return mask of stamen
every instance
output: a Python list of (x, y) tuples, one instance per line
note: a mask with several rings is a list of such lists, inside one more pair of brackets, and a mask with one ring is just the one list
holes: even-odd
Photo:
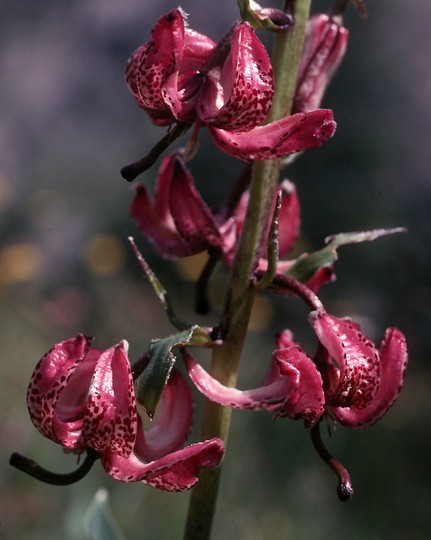
[(99, 453), (92, 449), (88, 448), (85, 460), (83, 462), (78, 469), (70, 473), (56, 473), (47, 470), (42, 467), (33, 460), (18, 453), (13, 453), (10, 458), (9, 463), (18, 469), (43, 482), (53, 485), (70, 485), (82, 479), (90, 470), (96, 460), (100, 457)]
[(342, 502), (349, 500), (353, 497), (354, 493), (350, 475), (345, 467), (337, 459), (332, 456), (322, 441), (320, 433), (320, 423), (310, 430), (312, 442), (314, 447), (319, 455), (323, 460), (335, 473), (339, 479), (339, 483), (337, 487), (337, 493), (339, 498)]

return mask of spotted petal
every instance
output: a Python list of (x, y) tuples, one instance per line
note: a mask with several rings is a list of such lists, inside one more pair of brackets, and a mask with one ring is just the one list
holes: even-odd
[(137, 422), (134, 390), (130, 364), (127, 355), (128, 344), (124, 340), (117, 345), (111, 347), (102, 353), (97, 362), (89, 390), (87, 404), (87, 409), (82, 430), (82, 438), (85, 446), (90, 447), (100, 452), (114, 452), (124, 457), (129, 456), (133, 449), (137, 431)]
[(59, 399), (75, 370), (84, 359), (89, 348), (91, 339), (81, 334), (75, 337), (56, 344), (38, 363), (32, 375), (27, 392), (27, 402), (30, 416), (36, 428), (45, 436), (55, 442), (65, 444), (58, 436), (54, 427), (54, 419), (56, 415), (56, 407)]
[(352, 407), (343, 408), (339, 407), (334, 407), (333, 412), (338, 421), (344, 425), (351, 428), (360, 429), (368, 427), (372, 425), (385, 415), (395, 402), (403, 385), (404, 376), (408, 361), (407, 348), (405, 337), (402, 332), (395, 328), (388, 328), (380, 349), (381, 367), (381, 381), (375, 397), (364, 409), (358, 410)]
[(230, 41), (230, 51), (222, 66), (215, 68), (207, 74), (198, 101), (196, 111), (199, 118), (204, 122), (229, 131), (248, 131), (260, 123), (266, 118), (272, 102), (273, 94), (273, 76), (271, 63), (265, 48), (256, 35), (253, 28), (247, 22), (242, 22), (234, 28)]
[(372, 402), (378, 389), (381, 375), (380, 370), (380, 356), (374, 344), (360, 332), (358, 325), (347, 319), (340, 319), (321, 311), (310, 312), (310, 321), (321, 343), (327, 350), (329, 354), (336, 363), (339, 371), (339, 382), (334, 394), (330, 398), (331, 406), (352, 407), (356, 409), (364, 409)]
[(199, 471), (203, 468), (217, 466), (223, 457), (223, 442), (217, 438), (208, 440), (190, 445), (183, 449), (169, 454), (159, 459), (146, 464), (141, 462), (133, 453), (127, 459), (116, 454), (108, 453), (102, 456), (102, 464), (109, 475), (118, 480), (126, 482), (140, 481), (162, 490), (171, 491), (183, 491), (191, 488), (197, 483)]
[(319, 109), (306, 113), (299, 113), (262, 126), (258, 126), (247, 132), (232, 132), (215, 128), (209, 124), (208, 128), (215, 144), (224, 152), (234, 157), (245, 160), (260, 160), (278, 158), (323, 144), (335, 133), (336, 125), (333, 119), (332, 110)]

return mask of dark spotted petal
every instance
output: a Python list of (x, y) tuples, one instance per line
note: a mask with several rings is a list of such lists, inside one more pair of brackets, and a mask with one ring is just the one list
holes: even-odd
[(101, 452), (114, 452), (124, 457), (129, 456), (133, 449), (135, 442), (137, 430), (137, 418), (133, 382), (130, 364), (127, 355), (128, 344), (124, 341), (103, 352), (98, 359), (90, 386), (87, 404), (87, 409), (82, 430), (82, 438), (85, 445)]
[(196, 110), (198, 117), (204, 122), (229, 131), (248, 131), (256, 126), (266, 118), (272, 102), (273, 94), (273, 76), (271, 63), (265, 48), (256, 35), (253, 29), (249, 24), (244, 22), (236, 26), (233, 32), (230, 44), (231, 49), (221, 69), (217, 68), (208, 74), (200, 94)]
[(247, 132), (233, 132), (215, 128), (210, 125), (208, 127), (214, 142), (224, 152), (234, 157), (245, 160), (260, 160), (278, 158), (323, 144), (335, 133), (336, 125), (333, 119), (332, 111), (320, 109), (306, 113), (299, 113), (262, 126), (258, 126)]
[(334, 407), (333, 412), (338, 421), (347, 427), (357, 429), (361, 429), (371, 426), (385, 415), (395, 402), (401, 390), (403, 383), (408, 360), (406, 340), (402, 332), (395, 328), (388, 328), (380, 349), (381, 367), (381, 381), (377, 392), (374, 398), (368, 406), (361, 410), (357, 410), (354, 408), (346, 408)]
[(102, 464), (109, 475), (118, 480), (126, 482), (140, 481), (162, 490), (171, 491), (183, 491), (191, 488), (197, 483), (199, 472), (202, 468), (215, 466), (219, 464), (223, 456), (223, 442), (217, 438), (208, 440), (190, 445), (183, 449), (169, 454), (155, 461), (144, 464), (132, 453), (127, 459), (116, 454), (105, 454), (102, 458)]
[(178, 70), (184, 44), (184, 16), (180, 9), (175, 9), (160, 18), (152, 30), (151, 40), (147, 44), (140, 47), (134, 52), (128, 61), (126, 68), (126, 81), (139, 106), (145, 109), (156, 124), (165, 125), (173, 122), (174, 118), (162, 95), (162, 88), (168, 76)]
[(331, 406), (350, 407), (357, 409), (364, 409), (372, 402), (376, 394), (381, 380), (380, 359), (379, 353), (372, 341), (361, 333), (358, 325), (347, 319), (341, 319), (320, 311), (310, 312), (310, 321), (321, 343), (327, 350), (329, 354), (336, 363), (339, 370), (339, 382), (334, 394), (328, 398)]
[[(68, 440), (60, 440), (55, 430), (54, 425), (57, 403), (69, 380), (79, 365), (84, 359), (88, 350), (91, 339), (80, 333), (77, 337), (57, 343), (38, 363), (32, 375), (27, 392), (27, 403), (31, 419), (38, 430), (52, 441), (64, 444)], [(76, 445), (76, 438), (74, 436), (72, 446)]]

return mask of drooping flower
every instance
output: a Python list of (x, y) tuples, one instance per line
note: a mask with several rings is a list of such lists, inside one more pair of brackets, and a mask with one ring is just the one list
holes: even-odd
[(341, 17), (331, 17), (325, 14), (316, 14), (308, 19), (303, 50), (298, 73), (297, 85), (292, 109), (294, 113), (311, 111), (319, 107), (323, 96), (333, 76), (337, 70), (345, 54), (347, 47), (349, 32), (341, 23)]
[(355, 429), (365, 428), (372, 425), (385, 415), (395, 402), (402, 387), (408, 359), (406, 340), (402, 332), (396, 328), (388, 328), (379, 350), (371, 340), (361, 333), (359, 325), (347, 319), (340, 319), (322, 311), (310, 312), (310, 321), (322, 346), (316, 359), (324, 381), (326, 399), (336, 419), (347, 427)]
[[(73, 338), (56, 344), (41, 360), (36, 367), (28, 388), (27, 399), (30, 416), (37, 429), (45, 436), (69, 450), (80, 453), (89, 449), (99, 453), (104, 468), (109, 475), (121, 481), (142, 481), (157, 488), (172, 491), (188, 489), (196, 483), (200, 468), (218, 464), (223, 454), (222, 442), (218, 439), (213, 439), (182, 448), (190, 429), (193, 408), (190, 391), (184, 381), (177, 375), (173, 375), (161, 400), (161, 413), (157, 423), (144, 434), (141, 418), (137, 414), (131, 367), (127, 355), (127, 343), (123, 341), (105, 350), (90, 348), (91, 339), (81, 334)], [(150, 462), (144, 464), (139, 458)]]
[(329, 409), (338, 421), (345, 426), (354, 429), (369, 427), (385, 415), (396, 400), (402, 387), (407, 363), (407, 350), (405, 337), (397, 328), (388, 329), (379, 351), (366, 336), (360, 332), (359, 326), (350, 321), (337, 318), (322, 311), (315, 311), (310, 314), (310, 320), (322, 346), (313, 361), (293, 340), (290, 331), (281, 332), (277, 338), (277, 348), (273, 354), (270, 371), (262, 386), (254, 389), (244, 391), (223, 386), (201, 367), (188, 353), (185, 357), (187, 370), (194, 384), (209, 399), (222, 405), (245, 409), (267, 409), (275, 412), (277, 417), (287, 416), (295, 419), (303, 418), (307, 427), (315, 427), (325, 412), (325, 408)]
[(126, 81), (139, 106), (145, 110), (156, 125), (166, 125), (180, 123), (189, 128), (195, 121), (197, 126), (206, 125), (214, 142), (225, 152), (243, 160), (276, 158), (319, 145), (332, 136), (336, 127), (331, 110), (319, 110), (290, 116), (263, 126), (258, 125), (265, 119), (272, 104), (273, 92), (273, 74), (270, 60), (264, 46), (257, 37), (252, 27), (246, 22), (237, 23), (217, 46), (210, 38), (188, 28), (182, 9), (177, 8), (160, 18), (152, 30), (151, 40), (137, 49), (129, 59), (126, 70)]

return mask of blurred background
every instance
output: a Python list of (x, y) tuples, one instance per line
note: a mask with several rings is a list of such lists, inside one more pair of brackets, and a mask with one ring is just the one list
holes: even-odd
[[(148, 261), (169, 291), (178, 314), (196, 323), (215, 324), (220, 313), (223, 270), (216, 274), (212, 291), (214, 312), (205, 318), (192, 314), (193, 282), (202, 259), (168, 263), (159, 259), (139, 234), (127, 211), (134, 191), (119, 175), (120, 167), (142, 156), (165, 132), (152, 126), (143, 111), (137, 108), (122, 79), (128, 55), (147, 38), (156, 18), (177, 5), (167, 0), (44, 0), (2, 0), (0, 4), (0, 423), (0, 530), (2, 537), (17, 540), (85, 539), (82, 517), (99, 486), (108, 490), (112, 509), (127, 539), (181, 539), (189, 494), (166, 494), (140, 484), (127, 485), (114, 482), (97, 465), (83, 481), (69, 487), (46, 486), (7, 465), (10, 454), (17, 450), (55, 471), (73, 471), (76, 461), (35, 431), (28, 416), (25, 400), (27, 384), (36, 362), (54, 343), (82, 332), (96, 337), (96, 346), (106, 347), (124, 338), (130, 342), (130, 358), (138, 358), (153, 337), (164, 337), (173, 331), (129, 249), (126, 236), (133, 234)], [(398, 326), (408, 335), (410, 365), (401, 398), (383, 421), (365, 432), (351, 432), (339, 426), (328, 444), (332, 452), (350, 469), (357, 495), (349, 503), (340, 503), (335, 495), (336, 480), (312, 449), (308, 434), (300, 424), (288, 420), (273, 422), (268, 414), (236, 412), (226, 458), (213, 538), (251, 540), (336, 540), (431, 539), (430, 505), (431, 315), (431, 180), (430, 176), (431, 124), (430, 3), (426, 0), (410, 3), (399, 0), (368, 0), (370, 18), (365, 22), (351, 6), (344, 20), (352, 35), (347, 56), (322, 105), (333, 109), (339, 128), (331, 142), (302, 156), (289, 171), (289, 178), (297, 184), (303, 211), (300, 251), (318, 249), (327, 235), (345, 231), (405, 225), (409, 233), (340, 249), (336, 283), (326, 286), (321, 295), (329, 312), (356, 317), (370, 337), (379, 342), (387, 326)], [(306, 347), (314, 347), (304, 308), (295, 301), (262, 295), (256, 306), (239, 385), (257, 384), (270, 358), (274, 332), (289, 326)], [(198, 186), (211, 206), (218, 204), (243, 165), (214, 149), (202, 132), (201, 149), (191, 165)], [(218, 40), (237, 15), (236, 1), (198, 2), (183, 0), (192, 27)], [(198, 440), (201, 401), (197, 395), (195, 430), (190, 440)], [(141, 178), (151, 186), (158, 167), (154, 167)], [(329, 2), (314, 1), (313, 10), (325, 9)]]

